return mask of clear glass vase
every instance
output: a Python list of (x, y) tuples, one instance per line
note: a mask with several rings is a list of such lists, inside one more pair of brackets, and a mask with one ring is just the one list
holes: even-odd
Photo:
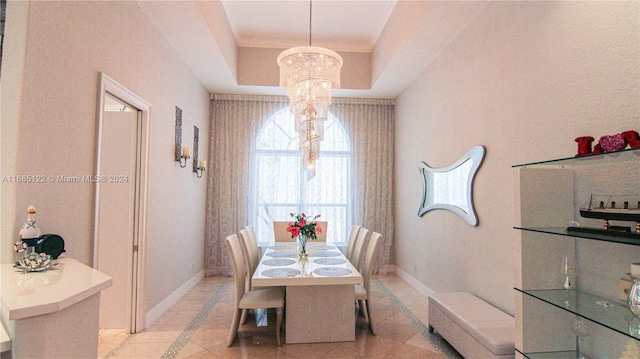
[(629, 307), (635, 316), (640, 317), (640, 277), (635, 277), (634, 275), (632, 285), (630, 291), (629, 290), (628, 303)]
[(298, 235), (298, 240), (299, 244), (298, 253), (300, 258), (307, 258), (308, 256), (307, 249), (307, 245), (308, 237), (305, 236), (301, 234)]

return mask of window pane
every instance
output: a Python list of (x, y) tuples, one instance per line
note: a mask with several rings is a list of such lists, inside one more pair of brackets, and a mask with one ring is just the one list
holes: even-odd
[(302, 184), (305, 186), (305, 202), (309, 203), (338, 204), (347, 205), (347, 197), (348, 159), (346, 156), (331, 156), (326, 154), (322, 154), (317, 161), (316, 172), (316, 177), (311, 181), (306, 181)]
[(257, 239), (262, 242), (274, 243), (273, 221), (286, 221), (291, 219), (288, 213), (298, 212), (298, 205), (293, 206), (281, 205), (267, 204), (258, 208), (258, 221), (255, 227)]
[[(300, 202), (300, 157), (293, 155), (281, 155), (257, 154), (258, 166), (257, 173), (259, 182), (258, 191), (258, 204), (262, 205), (266, 203), (280, 204), (287, 203), (291, 203), (296, 204)], [(287, 219), (274, 217), (275, 220), (282, 220)]]
[(329, 118), (326, 122), (325, 126), (324, 139), (321, 143), (321, 152), (328, 151), (348, 151), (348, 147), (347, 138), (343, 128), (335, 119), (333, 116), (329, 116)]
[(328, 221), (327, 225), (328, 229), (323, 228), (323, 230), (327, 231), (327, 242), (343, 243), (347, 241), (346, 234), (346, 206), (330, 206), (314, 205), (308, 204), (304, 212), (310, 215), (321, 214), (321, 218), (317, 219), (320, 221)]
[(325, 122), (324, 139), (320, 145), (320, 156), (317, 162), (316, 176), (308, 182), (301, 166), (301, 154), (293, 117), (288, 108), (279, 112), (266, 122), (259, 134), (256, 148), (257, 172), (257, 197), (255, 201), (258, 216), (255, 227), (259, 242), (273, 242), (273, 221), (291, 220), (290, 214), (303, 212), (310, 216), (321, 214), (321, 221), (327, 221), (327, 241), (345, 243), (351, 225), (347, 223), (349, 192), (348, 188), (349, 178), (349, 149), (346, 134), (340, 123), (332, 116)]
[(260, 131), (257, 143), (257, 149), (262, 150), (293, 150), (298, 149), (298, 135), (294, 128), (294, 121), (293, 117), (288, 111), (282, 111), (273, 116), (271, 120), (268, 121)]

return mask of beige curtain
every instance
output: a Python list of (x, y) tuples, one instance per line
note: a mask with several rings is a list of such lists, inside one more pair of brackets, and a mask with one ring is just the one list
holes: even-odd
[(330, 107), (330, 112), (341, 120), (349, 138), (352, 151), (352, 172), (354, 176), (353, 187), (354, 201), (352, 218), (355, 223), (368, 229), (382, 234), (383, 243), (375, 261), (373, 273), (386, 274), (390, 255), (390, 248), (393, 242), (394, 225), (393, 216), (393, 174), (394, 104), (392, 100), (361, 99), (336, 99)]
[[(264, 121), (280, 110), (288, 106), (288, 98), (279, 96), (214, 95), (212, 99), (209, 155), (210, 167), (207, 173), (208, 183), (206, 219), (205, 275), (232, 275), (232, 269), (224, 243), (224, 237), (238, 232), (249, 223), (250, 169), (255, 137)], [(330, 112), (341, 121), (347, 133), (352, 148), (353, 198), (353, 222), (383, 235), (384, 243), (375, 262), (374, 273), (385, 274), (393, 237), (392, 193), (394, 108), (392, 100), (344, 99), (334, 99), (334, 104), (330, 106)]]
[(212, 97), (211, 114), (209, 156), (210, 167), (207, 172), (208, 180), (205, 239), (205, 275), (233, 275), (233, 270), (223, 239), (230, 234), (237, 233), (248, 224), (249, 170), (255, 135), (263, 122), (275, 113), (288, 105), (287, 98), (278, 96), (216, 95)]

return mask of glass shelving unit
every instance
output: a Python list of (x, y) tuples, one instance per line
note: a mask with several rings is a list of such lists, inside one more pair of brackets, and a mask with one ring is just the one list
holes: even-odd
[[(529, 297), (544, 303), (613, 331), (624, 338), (640, 341), (636, 323), (637, 319), (627, 306), (618, 301), (604, 298), (585, 292), (574, 289), (568, 291), (563, 289), (514, 289), (525, 297)], [(611, 165), (620, 166), (635, 166), (640, 169), (640, 148), (636, 148), (585, 156), (570, 157), (513, 165), (512, 168), (553, 169), (575, 169), (584, 168), (587, 172), (589, 166)], [(600, 241), (640, 247), (640, 239), (599, 233), (568, 231), (566, 227), (546, 227), (542, 226), (526, 227), (517, 225), (512, 228), (522, 231), (535, 232), (561, 238)], [(574, 359), (578, 356), (576, 351), (560, 351), (526, 352), (516, 349), (517, 353), (526, 358), (539, 359)], [(640, 177), (637, 183), (629, 183), (630, 191), (636, 193), (640, 188)], [(522, 328), (526, 336), (527, 327)], [(521, 188), (522, 192), (526, 190), (526, 186)], [(530, 253), (527, 255), (545, 255)], [(611, 306), (603, 306), (605, 302)]]
[(583, 156), (578, 156), (535, 162), (513, 165), (512, 168), (523, 167), (530, 167), (534, 168), (538, 167), (542, 168), (551, 166), (560, 167), (569, 167), (585, 165), (591, 165), (596, 162), (605, 161), (609, 161), (613, 159), (625, 161), (630, 160), (640, 160), (640, 148), (628, 148), (623, 150)]
[[(629, 310), (627, 306), (624, 306), (605, 298), (599, 297), (592, 294), (572, 289), (568, 291), (563, 289), (553, 290), (523, 290), (516, 288), (517, 291), (543, 301), (556, 307), (591, 321), (634, 339), (638, 340), (639, 338), (631, 334), (629, 329), (631, 322), (635, 317)], [(603, 305), (607, 302), (608, 306)]]
[(625, 244), (637, 246), (640, 246), (640, 240), (636, 239), (595, 233), (581, 232), (570, 232), (564, 227), (519, 227), (515, 226), (514, 229), (557, 235), (577, 238), (581, 238), (602, 241)]

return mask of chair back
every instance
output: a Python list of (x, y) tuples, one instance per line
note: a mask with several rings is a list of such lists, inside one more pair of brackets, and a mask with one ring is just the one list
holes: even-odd
[(245, 283), (246, 267), (244, 261), (240, 242), (236, 233), (226, 237), (225, 241), (233, 267), (236, 286), (236, 309), (238, 304), (245, 293)]
[(256, 243), (256, 247), (257, 245), (257, 239), (254, 227), (250, 225), (249, 225), (245, 227), (247, 229), (252, 240), (252, 241)]
[(353, 225), (349, 236), (348, 241), (346, 252), (346, 257), (349, 258), (351, 257), (357, 237), (359, 231), (361, 227), (358, 225)]
[(364, 247), (365, 249), (368, 242), (368, 238), (369, 230), (365, 228), (360, 228), (352, 254), (352, 257), (348, 259), (356, 269), (356, 270), (360, 271), (361, 267), (361, 263), (364, 252)]
[(369, 242), (364, 259), (363, 271), (360, 273), (363, 277), (363, 283), (367, 293), (371, 293), (370, 289), (371, 283), (371, 278), (373, 265), (375, 260), (377, 251), (382, 243), (382, 238), (380, 233), (373, 232), (370, 238)]
[(273, 224), (274, 232), (274, 236), (275, 242), (293, 242), (298, 241), (296, 237), (291, 238), (291, 233), (286, 231), (287, 226), (291, 222), (287, 221), (274, 221)]
[(249, 230), (246, 228), (240, 231), (242, 242), (242, 246), (244, 251), (247, 275), (248, 289), (251, 290), (252, 288), (252, 282), (251, 284), (252, 277), (259, 263), (260, 257), (260, 253), (257, 244), (251, 237)]
[(328, 227), (328, 222), (326, 221), (318, 221), (318, 225), (322, 228), (322, 232), (316, 234), (316, 241), (322, 242), (326, 242), (327, 232)]

